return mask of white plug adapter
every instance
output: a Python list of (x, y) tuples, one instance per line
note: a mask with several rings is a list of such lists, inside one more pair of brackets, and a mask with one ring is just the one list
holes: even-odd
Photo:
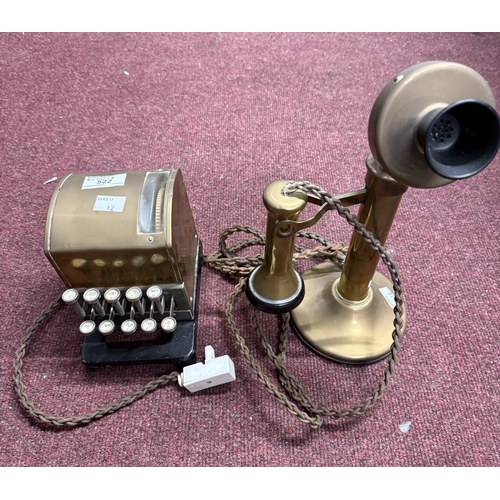
[(179, 375), (178, 380), (179, 385), (187, 389), (192, 393), (205, 389), (216, 386), (236, 380), (235, 370), (233, 362), (228, 355), (215, 358), (215, 353), (212, 346), (205, 346), (205, 363), (198, 363), (184, 367), (182, 374)]

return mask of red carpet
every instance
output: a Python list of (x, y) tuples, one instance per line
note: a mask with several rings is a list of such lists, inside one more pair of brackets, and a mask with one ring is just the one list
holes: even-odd
[[(265, 230), (266, 212), (261, 200), (264, 187), (278, 179), (309, 180), (335, 195), (364, 187), (365, 160), (369, 152), (367, 126), (370, 109), (383, 86), (401, 70), (423, 61), (446, 60), (469, 65), (487, 80), (498, 101), (500, 97), (500, 37), (499, 33), (327, 34), (18, 34), (0, 34), (0, 113), (2, 312), (2, 341), (0, 349), (0, 466), (433, 466), (496, 467), (500, 461), (499, 334), (499, 155), (481, 174), (434, 190), (409, 189), (404, 197), (387, 243), (400, 271), (408, 313), (408, 326), (395, 375), (382, 399), (364, 415), (348, 420), (327, 420), (316, 430), (296, 419), (264, 389), (242, 357), (225, 321), (224, 306), (236, 280), (203, 267), (198, 327), (198, 353), (202, 361), (204, 345), (213, 345), (216, 355), (229, 354), (235, 363), (237, 381), (193, 395), (171, 383), (122, 410), (81, 428), (58, 430), (35, 422), (20, 405), (13, 384), (14, 354), (26, 329), (43, 308), (65, 287), (43, 253), (46, 213), (56, 182), (68, 173), (82, 173), (181, 168), (204, 252), (216, 250), (220, 232), (237, 223)], [(172, 369), (167, 366), (122, 366), (89, 373), (79, 360), (81, 342), (76, 315), (66, 307), (38, 331), (27, 352), (23, 369), (25, 387), (34, 404), (45, 412), (66, 417), (85, 413), (117, 400)], [(360, 403), (375, 389), (387, 363), (361, 367), (341, 366), (316, 357), (292, 335), (287, 354), (288, 366), (315, 401), (339, 410)], [(276, 385), (275, 371), (252, 330), (248, 303), (243, 295), (236, 304), (236, 318), (249, 349)], [(330, 241), (349, 241), (351, 231), (346, 222), (330, 212), (312, 229)], [(273, 343), (278, 331), (273, 317), (265, 317), (264, 326)]]

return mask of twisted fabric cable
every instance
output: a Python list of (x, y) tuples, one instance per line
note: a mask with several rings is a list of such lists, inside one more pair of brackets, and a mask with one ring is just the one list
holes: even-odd
[[(219, 250), (206, 255), (204, 261), (207, 266), (228, 275), (240, 275), (239, 280), (229, 297), (225, 311), (229, 328), (237, 343), (244, 359), (265, 389), (296, 418), (314, 428), (318, 428), (323, 424), (322, 416), (334, 419), (348, 418), (363, 414), (381, 398), (394, 374), (403, 335), (403, 305), (402, 288), (396, 266), (383, 246), (341, 202), (317, 186), (307, 182), (293, 182), (284, 187), (283, 194), (288, 196), (298, 190), (312, 194), (330, 205), (372, 246), (388, 269), (393, 283), (395, 300), (393, 341), (383, 376), (374, 392), (358, 405), (340, 410), (326, 408), (313, 402), (303, 387), (291, 374), (285, 364), (290, 318), (289, 314), (282, 315), (278, 351), (275, 353), (263, 331), (254, 307), (251, 312), (253, 325), (265, 351), (276, 367), (283, 392), (271, 382), (249, 350), (235, 322), (233, 310), (236, 299), (244, 288), (248, 274), (263, 261), (263, 253), (242, 257), (235, 256), (235, 252), (252, 246), (265, 244), (265, 236), (259, 231), (248, 226), (232, 226), (222, 233), (219, 240)], [(179, 374), (175, 371), (162, 376), (122, 399), (86, 414), (65, 418), (47, 414), (36, 408), (26, 393), (22, 375), (23, 360), (29, 343), (38, 327), (63, 303), (59, 294), (42, 312), (27, 330), (15, 355), (14, 370), (14, 382), (16, 392), (22, 405), (34, 419), (42, 423), (60, 427), (74, 427), (90, 423), (130, 405), (147, 394), (178, 379)], [(335, 260), (341, 265), (347, 249), (342, 243), (331, 244), (319, 236), (309, 232), (298, 232), (297, 236), (317, 241), (319, 245), (312, 249), (295, 246), (294, 260), (307, 259), (315, 257)], [(249, 237), (230, 247), (226, 243), (228, 236), (239, 232), (247, 233)]]

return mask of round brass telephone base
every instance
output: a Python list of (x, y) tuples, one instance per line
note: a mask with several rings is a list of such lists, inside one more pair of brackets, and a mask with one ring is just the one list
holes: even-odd
[[(301, 304), (291, 312), (292, 328), (305, 345), (317, 354), (332, 361), (347, 364), (368, 364), (376, 362), (387, 356), (393, 343), (392, 334), (394, 330), (393, 293), (393, 283), (377, 271), (373, 277), (368, 297), (360, 302), (345, 301), (335, 290), (341, 274), (340, 268), (332, 262), (326, 262), (313, 267), (302, 275), (305, 286), (305, 297)], [(404, 309), (403, 322), (403, 332), (406, 328), (406, 309)]]

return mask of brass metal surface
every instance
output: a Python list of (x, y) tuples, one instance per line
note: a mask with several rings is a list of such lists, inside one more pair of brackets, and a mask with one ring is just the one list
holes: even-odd
[[(344, 206), (360, 203), (358, 219), (381, 244), (385, 244), (402, 197), (408, 187), (431, 188), (445, 185), (456, 179), (474, 175), (487, 165), (498, 149), (498, 121), (493, 94), (486, 81), (472, 69), (460, 64), (439, 61), (418, 64), (401, 72), (382, 90), (373, 107), (369, 118), (368, 133), (371, 152), (367, 159), (366, 191), (345, 195)], [(313, 267), (302, 275), (305, 291), (303, 300), (291, 313), (292, 323), (297, 334), (312, 350), (328, 359), (344, 363), (358, 364), (374, 362), (386, 356), (393, 342), (394, 320), (394, 301), (392, 282), (376, 271), (380, 255), (356, 230), (352, 236), (343, 269), (330, 262)], [(307, 201), (321, 206), (316, 214), (305, 221), (295, 222), (296, 218), (276, 218), (268, 228), (267, 238), (271, 242), (266, 259), (272, 255), (279, 235), (289, 237), (299, 230), (312, 226), (329, 209), (318, 199), (310, 194)], [(291, 248), (278, 254), (288, 265), (291, 261)], [(404, 311), (403, 332), (406, 328), (406, 311)], [(267, 278), (271, 272), (269, 267), (264, 271)], [(490, 123), (497, 128), (490, 133)], [(475, 138), (483, 134), (481, 143)], [(482, 154), (483, 144), (488, 151)], [(475, 126), (485, 120), (481, 128)]]
[[(307, 202), (317, 205), (320, 205), (320, 209), (311, 217), (300, 221), (287, 219), (278, 222), (275, 227), (275, 231), (278, 236), (284, 237), (289, 236), (312, 226), (320, 220), (327, 211), (332, 210), (332, 206), (327, 203), (321, 203), (319, 199), (313, 196), (307, 195)], [(335, 197), (342, 203), (342, 205), (346, 207), (365, 202), (369, 191), (366, 188)]]
[[(366, 184), (368, 189), (368, 194), (365, 202), (360, 206), (358, 218), (383, 246), (386, 241), (403, 194), (408, 188), (397, 182), (381, 170), (370, 154), (367, 160)], [(341, 296), (350, 301), (360, 301), (365, 299), (369, 292), (369, 285), (372, 279), (379, 261), (379, 255), (359, 233), (353, 232), (338, 289)]]
[[(365, 201), (367, 194), (367, 189), (366, 188), (334, 196), (341, 202), (343, 206), (347, 207), (358, 204), (362, 203)], [(321, 206), (325, 203), (318, 198), (312, 195), (308, 194), (307, 199), (308, 202), (317, 205)]]
[[(330, 360), (348, 364), (365, 364), (375, 362), (385, 357), (389, 352), (393, 342), (392, 338), (394, 317), (393, 306), (390, 302), (393, 289), (391, 281), (378, 272), (374, 275), (368, 294), (364, 301), (356, 302), (347, 301), (341, 297), (336, 289), (340, 279), (341, 272), (339, 267), (331, 262), (325, 262), (310, 269), (302, 275), (305, 286), (305, 296), (301, 304), (291, 312), (292, 326), (296, 333), (306, 345), (316, 353)], [(406, 328), (406, 309), (403, 318), (404, 325), (403, 332)]]
[(266, 239), (263, 264), (254, 270), (249, 278), (247, 290), (247, 294), (251, 300), (256, 299), (257, 303), (267, 303), (271, 307), (279, 307), (282, 302), (295, 297), (300, 291), (302, 284), (300, 277), (293, 268), (292, 261), (294, 242), (294, 235), (282, 237), (276, 233), (276, 225), (281, 221), (286, 220), (295, 221), (307, 203), (307, 195), (299, 191), (291, 195), (283, 195), (282, 190), (288, 183), (288, 181), (277, 181), (267, 186), (263, 195), (263, 200), (268, 212), (266, 232)]
[(495, 100), (492, 92), (486, 81), (471, 68), (457, 63), (436, 61), (421, 63), (404, 70), (386, 85), (376, 100), (369, 117), (368, 134), (371, 152), (384, 171), (399, 182), (408, 186), (420, 188), (431, 188), (446, 185), (454, 180), (437, 175), (430, 167), (425, 156), (423, 146), (419, 143), (422, 126), (440, 111), (452, 103), (469, 99), (481, 101), (495, 108)]
[[(144, 289), (152, 285), (164, 285), (170, 287), (180, 309), (190, 311), (192, 316), (199, 244), (191, 210), (180, 170), (112, 172), (87, 174), (69, 174), (60, 181), (52, 197), (47, 216), (45, 238), (45, 254), (64, 282), (68, 287), (82, 290), (93, 287), (103, 290), (114, 286), (124, 293), (129, 286), (138, 286)], [(120, 207), (112, 206), (116, 201)]]

